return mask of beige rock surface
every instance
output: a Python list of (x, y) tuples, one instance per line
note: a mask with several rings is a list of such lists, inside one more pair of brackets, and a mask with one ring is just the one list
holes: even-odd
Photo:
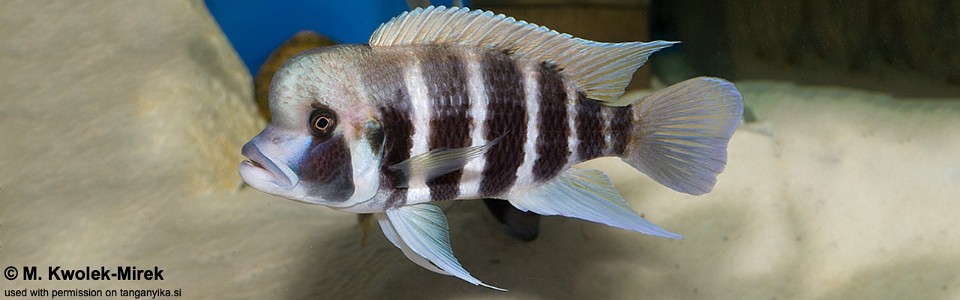
[[(411, 263), (377, 232), (362, 246), (354, 216), (272, 197), (250, 189), (238, 190), (239, 146), (260, 129), (251, 100), (250, 79), (201, 5), (190, 1), (38, 1), (0, 1), (0, 176), (0, 267), (37, 266), (44, 281), (0, 280), (0, 289), (180, 289), (187, 299), (338, 299), (343, 298), (586, 299), (960, 299), (960, 135), (960, 106), (952, 102), (898, 102), (885, 95), (841, 89), (801, 87), (775, 82), (738, 83), (758, 120), (740, 128), (731, 141), (729, 163), (714, 192), (699, 198), (670, 191), (614, 159), (597, 160), (586, 165), (607, 170), (629, 202), (651, 220), (687, 237), (682, 242), (659, 239), (572, 219), (545, 218), (539, 240), (523, 244), (504, 235), (479, 202), (444, 203), (452, 230), (453, 247), (463, 265), (480, 279), (511, 290), (507, 294), (474, 287), (450, 277), (436, 275)], [(47, 267), (75, 268), (128, 266), (164, 268), (164, 281), (54, 281), (47, 278)]]

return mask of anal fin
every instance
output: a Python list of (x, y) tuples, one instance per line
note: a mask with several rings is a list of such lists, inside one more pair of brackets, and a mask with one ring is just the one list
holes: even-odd
[(517, 199), (509, 201), (513, 206), (524, 211), (531, 211), (543, 215), (558, 215), (586, 220), (628, 230), (635, 231), (649, 235), (674, 239), (682, 239), (680, 235), (667, 231), (641, 217), (631, 208), (617, 191), (608, 177), (601, 171), (589, 169), (578, 169), (574, 168), (566, 171), (550, 181)]

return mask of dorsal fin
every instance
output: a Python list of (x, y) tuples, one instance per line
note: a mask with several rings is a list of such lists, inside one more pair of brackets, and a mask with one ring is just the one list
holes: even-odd
[(383, 24), (372, 34), (369, 43), (372, 47), (407, 45), (459, 45), (483, 47), (499, 50), (524, 58), (555, 65), (561, 74), (572, 80), (589, 98), (605, 102), (614, 101), (622, 95), (633, 74), (647, 59), (652, 53), (676, 43), (666, 41), (614, 43), (597, 42), (573, 37), (567, 34), (562, 34), (544, 27), (488, 11), (430, 6), (426, 8), (418, 8), (400, 15)]

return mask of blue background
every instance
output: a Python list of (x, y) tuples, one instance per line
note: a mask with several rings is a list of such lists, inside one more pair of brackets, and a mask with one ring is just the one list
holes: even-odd
[[(206, 0), (206, 5), (250, 71), (255, 72), (275, 48), (301, 30), (312, 30), (330, 38), (338, 43), (349, 44), (366, 43), (374, 30), (382, 23), (408, 9), (406, 1), (398, 0), (315, 0), (311, 1), (295, 0), (250, 0), (246, 1), (226, 0)], [(450, 5), (450, 1), (431, 1), (435, 5)]]

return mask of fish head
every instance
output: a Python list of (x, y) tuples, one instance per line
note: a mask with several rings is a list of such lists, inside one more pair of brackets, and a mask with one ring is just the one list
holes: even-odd
[(358, 86), (359, 76), (351, 60), (362, 51), (348, 46), (333, 46), (307, 52), (291, 58), (275, 74), (271, 85), (269, 105), (272, 116), (271, 123), (255, 137), (242, 147), (242, 154), (249, 159), (240, 163), (239, 172), (243, 180), (252, 187), (266, 193), (308, 203), (338, 208), (350, 207), (372, 199), (379, 188), (379, 171), (383, 142), (382, 127), (375, 117), (375, 110), (363, 98)]

